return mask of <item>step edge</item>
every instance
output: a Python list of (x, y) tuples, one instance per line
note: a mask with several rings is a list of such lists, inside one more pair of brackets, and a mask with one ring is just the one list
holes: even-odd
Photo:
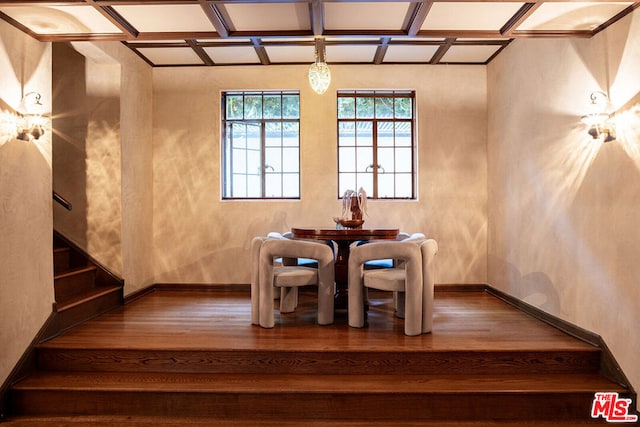
[(71, 298), (68, 302), (64, 300), (56, 302), (56, 310), (59, 314), (86, 303), (96, 300), (103, 296), (110, 295), (108, 294), (119, 292), (121, 288), (120, 286), (97, 286), (90, 290), (71, 294), (73, 296), (77, 296), (77, 298)]
[(75, 268), (70, 270), (59, 273), (54, 276), (54, 281), (57, 280), (75, 276), (75, 275), (79, 275), (93, 271), (97, 270), (97, 267), (93, 265), (84, 266)]

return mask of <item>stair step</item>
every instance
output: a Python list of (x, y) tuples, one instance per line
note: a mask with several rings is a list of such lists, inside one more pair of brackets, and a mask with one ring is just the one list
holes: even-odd
[(334, 427), (516, 427), (586, 427), (596, 425), (609, 424), (601, 420), (589, 420), (513, 421), (508, 420), (498, 421), (489, 420), (485, 421), (466, 421), (462, 420), (452, 421), (443, 420), (433, 421), (424, 420), (420, 421), (394, 420), (371, 420), (361, 421), (336, 419), (328, 420), (273, 420), (257, 419), (247, 414), (247, 418), (238, 420), (207, 417), (190, 417), (120, 416), (103, 415), (99, 416), (40, 417), (13, 417), (3, 421), (3, 427), (60, 427), (65, 426), (118, 427), (126, 426), (131, 427), (170, 426), (174, 427), (191, 426), (222, 427), (325, 427), (329, 426)]
[(58, 233), (54, 231), (53, 236), (54, 285), (55, 307), (56, 315), (53, 329), (49, 332), (52, 336), (60, 332), (106, 312), (123, 304), (122, 294), (124, 283), (90, 258), (85, 252)]
[(77, 294), (81, 294), (92, 289), (95, 285), (95, 279), (97, 267), (90, 265), (72, 269), (72, 270), (61, 273), (54, 276), (54, 281), (55, 297), (57, 302), (61, 303)]
[(565, 351), (561, 350), (517, 351), (430, 351), (426, 348), (423, 352), (381, 351), (372, 350), (352, 351), (329, 350), (323, 351), (293, 351), (285, 349), (261, 350), (258, 358), (255, 350), (226, 349), (116, 348), (80, 348), (58, 347), (55, 342), (47, 342), (37, 345), (40, 369), (85, 371), (136, 372), (185, 372), (248, 374), (366, 374), (373, 372), (380, 374), (479, 374), (588, 373), (598, 373), (601, 353), (596, 349)]
[(53, 255), (54, 273), (56, 275), (69, 270), (70, 268), (70, 256), (71, 248), (67, 247), (58, 247), (53, 249)]
[(54, 277), (63, 275), (65, 273), (72, 272), (73, 270), (91, 265), (87, 258), (76, 250), (68, 246), (53, 247), (54, 267)]
[(69, 297), (62, 302), (56, 303), (56, 308), (58, 325), (60, 330), (65, 330), (82, 322), (95, 317), (121, 305), (122, 303), (122, 286), (98, 286), (80, 294), (76, 294)]
[(200, 374), (75, 372), (40, 372), (16, 384), (12, 390), (11, 400), (15, 416), (121, 415), (192, 416), (216, 416), (226, 418), (241, 418), (249, 415), (261, 419), (308, 419), (393, 420), (439, 420), (544, 419), (588, 419), (594, 391), (613, 391), (624, 395), (629, 391), (597, 375), (556, 374), (552, 375), (307, 375)]
[(381, 375), (377, 374), (359, 375), (233, 374), (143, 373), (83, 372), (54, 372), (40, 371), (16, 384), (14, 390), (49, 390), (90, 391), (94, 390), (117, 391), (160, 391), (164, 392), (187, 391), (230, 393), (327, 393), (360, 395), (386, 393), (401, 394), (430, 393), (456, 394), (465, 392), (498, 393), (542, 393), (550, 390), (560, 393), (582, 392), (594, 390), (627, 393), (627, 389), (597, 374), (587, 375), (562, 374), (548, 375), (527, 374), (521, 375), (460, 375), (454, 374), (426, 375)]
[(95, 287), (83, 292), (74, 294), (67, 298), (65, 298), (63, 302), (58, 302), (56, 305), (56, 311), (60, 313), (99, 298), (114, 293), (118, 293), (122, 287), (119, 286), (98, 286), (100, 287)]
[(54, 276), (54, 280), (59, 280), (73, 277), (97, 270), (97, 267), (96, 267), (92, 265), (87, 265), (89, 266), (84, 266), (76, 268), (72, 270), (58, 274)]

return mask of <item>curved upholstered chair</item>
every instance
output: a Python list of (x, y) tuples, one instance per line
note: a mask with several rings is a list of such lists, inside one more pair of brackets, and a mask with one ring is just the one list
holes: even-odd
[[(398, 296), (397, 305), (397, 316), (405, 318), (404, 330), (406, 335), (415, 335), (431, 332), (432, 327), (434, 282), (433, 261), (438, 248), (435, 240), (417, 237), (400, 241), (386, 241), (374, 242), (352, 248), (349, 261), (349, 325), (355, 327), (364, 327), (364, 293), (366, 288), (373, 288), (381, 290), (396, 292)], [(366, 262), (375, 259), (394, 259), (398, 263), (396, 267), (370, 270), (365, 270), (364, 266)]]
[[(318, 264), (316, 260), (311, 259), (302, 257), (290, 258), (280, 258), (277, 260), (283, 264), (281, 265), (290, 266), (296, 266), (313, 267), (317, 268)], [(277, 233), (279, 232), (269, 232), (267, 237), (283, 239), (294, 239), (292, 232)], [(333, 249), (335, 255), (335, 248), (333, 248), (333, 243), (329, 241), (324, 242), (330, 244)]]
[[(266, 328), (271, 328), (275, 325), (274, 310), (274, 288), (296, 289), (301, 286), (312, 285), (318, 285), (318, 312), (317, 319), (319, 324), (324, 325), (333, 323), (334, 315), (334, 259), (333, 252), (329, 246), (321, 242), (294, 240), (283, 238), (256, 237), (252, 241), (252, 276), (251, 289), (252, 311), (252, 322)], [(318, 268), (313, 268), (301, 266), (285, 266), (274, 263), (274, 259), (297, 258), (300, 257), (317, 260)], [(295, 309), (295, 305), (291, 300), (295, 297), (285, 292), (281, 298), (281, 312), (285, 312)]]
[[(386, 259), (380, 259), (367, 261), (364, 266), (365, 269), (371, 269), (392, 268), (396, 266), (395, 260), (388, 258)], [(409, 238), (414, 238), (418, 237), (425, 238), (424, 234), (420, 233), (415, 233), (411, 235), (405, 232), (399, 232), (397, 238), (394, 240), (400, 241), (405, 240)], [(358, 245), (369, 243), (371, 241), (366, 241), (364, 242), (359, 242)]]
[(438, 251), (438, 246), (436, 241), (432, 239), (429, 239), (421, 244), (422, 265), (423, 287), (423, 311), (422, 332), (427, 333), (431, 332), (433, 328), (434, 294), (435, 278), (434, 264), (436, 255)]
[[(400, 267), (402, 262), (401, 260), (388, 258), (384, 259), (375, 259), (366, 261), (363, 267), (365, 270), (369, 270), (389, 268)], [(404, 318), (404, 294), (401, 292), (394, 291), (394, 305), (398, 317)], [(400, 232), (395, 240), (396, 241), (417, 241), (427, 239), (423, 233), (415, 233), (411, 234), (404, 232)], [(371, 243), (371, 241), (366, 241), (364, 242), (357, 242), (358, 247), (363, 244)], [(367, 298), (365, 288), (365, 301)]]
[[(274, 299), (279, 300), (281, 313), (289, 313), (295, 311), (298, 304), (298, 287), (280, 287), (280, 289), (274, 289)], [(299, 256), (295, 258), (285, 257), (279, 257), (274, 260), (274, 265), (291, 266), (318, 268), (318, 264), (317, 260)], [(269, 232), (267, 236), (269, 238), (280, 239), (293, 239), (293, 232), (287, 232), (283, 233), (275, 232)], [(332, 250), (335, 258), (336, 251), (335, 242), (329, 241), (324, 241)], [(310, 240), (316, 243), (323, 242), (315, 240)]]

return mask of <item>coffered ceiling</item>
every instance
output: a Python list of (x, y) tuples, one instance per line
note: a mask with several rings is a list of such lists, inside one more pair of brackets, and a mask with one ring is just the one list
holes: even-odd
[(509, 1), (477, 1), (442, 0), (411, 2), (404, 1), (316, 0), (73, 0), (69, 1), (0, 1), (0, 18), (41, 41), (63, 42), (78, 41), (107, 41), (122, 42), (153, 66), (201, 66), (295, 64), (314, 62), (314, 39), (320, 38), (328, 64), (391, 64), (395, 63), (438, 64), (445, 63), (486, 64), (515, 38), (534, 37), (590, 37), (639, 7), (640, 3), (601, 1), (580, 2), (546, 1), (525, 2)]

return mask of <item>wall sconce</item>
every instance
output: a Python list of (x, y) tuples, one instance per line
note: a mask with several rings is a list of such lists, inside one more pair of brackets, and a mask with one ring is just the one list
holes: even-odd
[(17, 138), (21, 140), (27, 141), (31, 139), (39, 139), (45, 132), (42, 114), (44, 106), (40, 101), (41, 99), (41, 94), (37, 92), (28, 92), (23, 98), (18, 108), (17, 127)]
[(591, 102), (590, 105), (592, 112), (581, 117), (582, 122), (589, 126), (588, 133), (594, 139), (602, 138), (603, 142), (608, 142), (616, 140), (614, 114), (609, 112), (613, 110), (612, 105), (607, 95), (601, 91), (591, 93), (590, 98)]
[(308, 76), (311, 87), (318, 94), (323, 94), (329, 87), (331, 80), (331, 74), (328, 66), (325, 60), (325, 46), (323, 40), (320, 38), (315, 38), (315, 62), (310, 66)]

